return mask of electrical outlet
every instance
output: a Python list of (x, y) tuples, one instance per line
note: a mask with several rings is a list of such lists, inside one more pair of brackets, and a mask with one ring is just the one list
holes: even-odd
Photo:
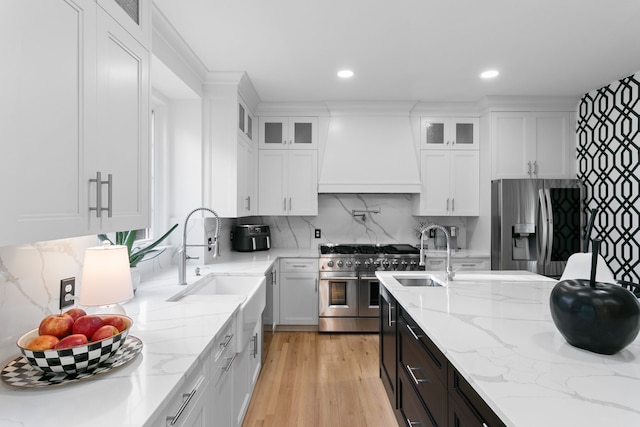
[(70, 306), (74, 304), (75, 290), (75, 276), (70, 278), (62, 279), (60, 282), (60, 293), (59, 306), (60, 310), (66, 307)]
[(431, 238), (435, 238), (435, 234), (436, 230), (434, 229), (430, 229), (429, 232), (429, 237)]
[(321, 237), (321, 229), (315, 229), (315, 237), (316, 239), (320, 239)]

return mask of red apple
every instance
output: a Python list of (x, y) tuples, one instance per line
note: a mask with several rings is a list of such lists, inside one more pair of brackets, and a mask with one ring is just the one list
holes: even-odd
[(87, 314), (83, 309), (75, 307), (68, 310), (63, 314), (67, 314), (72, 317), (74, 321), (78, 319), (79, 317), (87, 315)]
[(72, 334), (60, 340), (54, 348), (57, 350), (69, 348), (89, 344), (86, 336), (82, 334)]
[(52, 335), (60, 339), (64, 338), (66, 336), (71, 334), (73, 329), (74, 321), (72, 317), (64, 313), (57, 315), (49, 315), (42, 320), (39, 326), (39, 335)]
[(96, 315), (86, 315), (77, 319), (73, 324), (73, 334), (82, 334), (87, 337), (91, 337), (98, 329), (104, 325), (102, 318)]
[(39, 351), (48, 350), (54, 348), (58, 344), (59, 340), (58, 338), (52, 335), (39, 335), (33, 339), (27, 344), (26, 348), (30, 350)]
[(104, 325), (95, 332), (91, 337), (91, 342), (99, 341), (119, 334), (119, 330), (115, 326), (109, 325)]
[(128, 322), (122, 317), (111, 315), (107, 315), (109, 316), (103, 316), (102, 318), (104, 322), (105, 325), (110, 325), (115, 326), (118, 330), (120, 333), (128, 327)]

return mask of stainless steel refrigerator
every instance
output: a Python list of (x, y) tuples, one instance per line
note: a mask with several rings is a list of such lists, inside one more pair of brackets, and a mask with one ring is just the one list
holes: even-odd
[(585, 220), (582, 210), (583, 188), (578, 180), (542, 179), (505, 179), (492, 181), (491, 254), (491, 270), (525, 270), (551, 277), (560, 277), (570, 255), (581, 250), (581, 242)]

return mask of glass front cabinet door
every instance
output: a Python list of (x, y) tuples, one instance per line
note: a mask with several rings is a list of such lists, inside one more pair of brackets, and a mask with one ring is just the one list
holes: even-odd
[(472, 149), (477, 150), (479, 147), (479, 119), (471, 117), (467, 118), (437, 117), (432, 118), (426, 117), (421, 119), (421, 149)]
[(260, 117), (260, 133), (259, 140), (261, 149), (317, 149), (317, 117)]

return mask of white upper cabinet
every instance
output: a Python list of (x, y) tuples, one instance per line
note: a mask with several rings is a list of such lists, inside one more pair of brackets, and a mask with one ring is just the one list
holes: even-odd
[(281, 150), (294, 149), (303, 149), (316, 150), (318, 146), (318, 117), (260, 117), (259, 122), (259, 141), (260, 149), (277, 149)]
[(472, 117), (421, 117), (420, 144), (420, 149), (436, 149), (467, 150), (472, 149), (477, 150), (479, 147), (479, 119)]
[(232, 218), (256, 215), (258, 210), (257, 183), (257, 145), (253, 140), (257, 126), (250, 103), (243, 98), (241, 91), (253, 93), (253, 87), (244, 73), (227, 74), (221, 75), (212, 72), (204, 86), (203, 115), (204, 164), (203, 185), (205, 196), (205, 204), (209, 205), (222, 217)]
[[(149, 197), (149, 177), (150, 75), (150, 53), (134, 38), (106, 13), (98, 11), (97, 62), (97, 130), (96, 141), (87, 152), (91, 156), (87, 162), (87, 173), (93, 178), (94, 171), (101, 171), (103, 181), (108, 177), (104, 175), (112, 174), (112, 182), (103, 186), (101, 205), (110, 208), (106, 215), (90, 214), (92, 230), (98, 232), (145, 228), (149, 223), (150, 202)], [(94, 203), (97, 184), (93, 183), (90, 187), (90, 203)]]
[(576, 154), (574, 114), (570, 112), (491, 112), (491, 121), (492, 179), (513, 178), (575, 178), (575, 158)]
[[(92, 0), (36, 0), (27, 2), (15, 0), (5, 4), (0, 18), (3, 32), (2, 49), (5, 60), (0, 81), (3, 95), (0, 109), (5, 119), (0, 122), (0, 130), (6, 140), (0, 160), (0, 189), (3, 199), (3, 208), (0, 214), (0, 245), (8, 245), (148, 226), (148, 197), (149, 53), (127, 34), (121, 34), (122, 28)], [(101, 172), (101, 212), (89, 210), (98, 206), (96, 175)], [(112, 177), (111, 185), (107, 184), (109, 173)]]
[(444, 150), (421, 150), (421, 177), (422, 185), (420, 195), (414, 196), (413, 205), (413, 215), (428, 216), (479, 216), (479, 151), (473, 150), (458, 151)]
[(259, 202), (258, 215), (288, 215), (307, 216), (318, 215), (317, 171), (317, 152), (310, 150), (259, 150)]
[(152, 0), (97, 0), (98, 5), (103, 9), (138, 41), (148, 49), (151, 43), (151, 6)]

